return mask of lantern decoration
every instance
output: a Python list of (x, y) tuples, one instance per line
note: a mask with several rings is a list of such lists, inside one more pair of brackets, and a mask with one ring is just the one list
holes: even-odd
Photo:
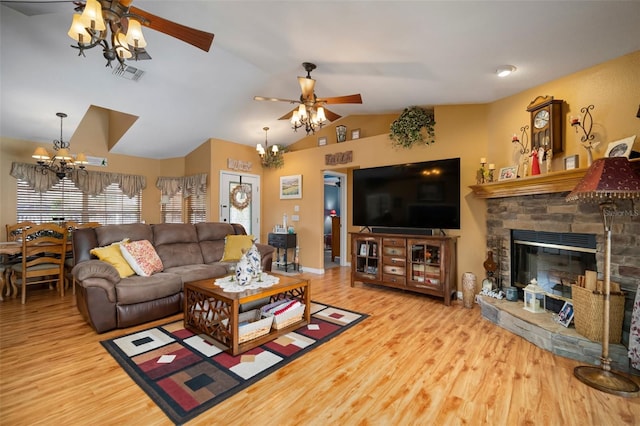
[(541, 287), (537, 285), (537, 281), (534, 277), (530, 282), (531, 283), (524, 288), (524, 309), (534, 313), (539, 313), (545, 311), (545, 291)]

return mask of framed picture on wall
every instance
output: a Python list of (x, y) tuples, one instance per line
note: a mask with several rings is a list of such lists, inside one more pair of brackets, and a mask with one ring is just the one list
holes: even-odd
[(302, 199), (302, 175), (292, 175), (290, 176), (284, 176), (280, 177), (280, 199)]
[(318, 138), (318, 145), (321, 146), (327, 145), (327, 137), (325, 136), (321, 136), (319, 137)]
[(355, 129), (351, 131), (351, 138), (352, 140), (359, 139), (360, 137), (360, 129)]

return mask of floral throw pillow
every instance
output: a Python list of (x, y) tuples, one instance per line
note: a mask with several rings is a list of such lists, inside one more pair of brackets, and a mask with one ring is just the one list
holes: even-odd
[(142, 276), (149, 276), (156, 272), (161, 272), (163, 269), (163, 264), (157, 253), (151, 243), (147, 240), (141, 240), (119, 245), (122, 253), (122, 254), (136, 274)]

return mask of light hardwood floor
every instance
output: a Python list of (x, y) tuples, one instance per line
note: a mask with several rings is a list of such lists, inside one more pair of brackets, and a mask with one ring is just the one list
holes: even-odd
[[(478, 306), (466, 310), (458, 300), (448, 307), (433, 298), (382, 288), (349, 286), (349, 268), (340, 267), (328, 270), (326, 275), (304, 274), (311, 280), (312, 299), (369, 314), (369, 318), (353, 328), (201, 415), (188, 424), (201, 425), (238, 424), (299, 425), (454, 425), (462, 424), (521, 425), (640, 425), (640, 398), (627, 399), (592, 390), (573, 377), (572, 370), (579, 363), (549, 353), (483, 319)], [(112, 424), (167, 425), (172, 423), (129, 377), (102, 347), (99, 342), (149, 325), (97, 335), (82, 319), (76, 309), (74, 296), (68, 292), (62, 300), (54, 290), (29, 289), (25, 306), (17, 299), (9, 298), (0, 303), (0, 425), (63, 424)], [(167, 318), (151, 324), (165, 324)]]

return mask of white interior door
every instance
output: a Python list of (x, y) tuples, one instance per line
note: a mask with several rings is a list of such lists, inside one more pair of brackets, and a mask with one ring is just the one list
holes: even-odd
[(252, 235), (259, 240), (260, 234), (260, 176), (254, 175), (226, 172), (221, 172), (220, 181), (220, 222), (235, 223), (239, 223), (243, 225), (247, 233)]

